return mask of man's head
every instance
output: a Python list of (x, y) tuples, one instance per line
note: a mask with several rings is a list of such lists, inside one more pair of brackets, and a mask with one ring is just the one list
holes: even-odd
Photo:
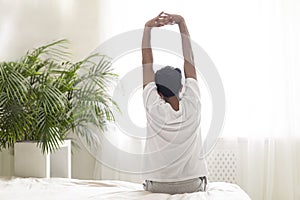
[(164, 97), (164, 98), (168, 98), (174, 96), (176, 96), (178, 100), (179, 98), (179, 93), (182, 87), (181, 80), (182, 78), (181, 71), (179, 68), (175, 68), (170, 66), (167, 66), (159, 70), (155, 73), (155, 81), (157, 88), (158, 93)]

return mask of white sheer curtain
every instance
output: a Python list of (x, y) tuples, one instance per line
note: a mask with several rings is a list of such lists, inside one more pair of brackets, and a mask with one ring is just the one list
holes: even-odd
[(299, 199), (299, 182), (300, 178), (299, 169), (300, 159), (299, 150), (300, 152), (299, 143), (299, 139), (291, 137), (283, 137), (281, 138), (270, 138), (266, 139), (256, 138), (248, 139), (245, 146), (240, 146), (241, 154), (243, 156), (241, 164), (242, 168), (242, 180), (240, 184), (243, 189), (254, 199), (263, 199), (270, 200), (289, 199), (294, 200)]
[(254, 71), (243, 76), (242, 85), (248, 86), (241, 92), (243, 97), (239, 99), (244, 106), (240, 107), (244, 113), (239, 113), (239, 115), (229, 115), (236, 121), (230, 120), (232, 127), (235, 121), (235, 129), (240, 129), (240, 132), (235, 131), (235, 135), (247, 138), (247, 145), (243, 147), (244, 162), (242, 162), (243, 170), (243, 188), (250, 194), (253, 199), (270, 199), (274, 200), (285, 199), (300, 199), (300, 194), (297, 190), (300, 185), (300, 174), (298, 168), (300, 161), (299, 141), (300, 135), (299, 118), (300, 106), (300, 84), (299, 80), (300, 72), (299, 65), (300, 45), (299, 36), (300, 27), (299, 2), (290, 0), (291, 1), (262, 1), (261, 8), (264, 14), (261, 16), (261, 20), (265, 22), (265, 26), (258, 30), (264, 38), (256, 48), (263, 48), (261, 57), (257, 57), (252, 54), (248, 55), (250, 59), (254, 59), (257, 63)]
[[(160, 1), (156, 0), (147, 2), (135, 0), (123, 1), (111, 0), (106, 2), (106, 11), (103, 15), (103, 40), (107, 39), (122, 32), (143, 27), (145, 21), (154, 16), (163, 10), (170, 13), (179, 13), (185, 17), (192, 39), (198, 43), (205, 50), (215, 63), (224, 84), (226, 97), (226, 119), (222, 137), (235, 137), (241, 151), (242, 159), (242, 176), (241, 185), (250, 195), (255, 200), (300, 199), (300, 193), (295, 189), (300, 188), (300, 173), (298, 169), (300, 162), (300, 64), (300, 2), (296, 0), (232, 0), (196, 1), (188, 0), (184, 1), (174, 0)], [(246, 141), (246, 145), (240, 145), (238, 137)], [(111, 171), (111, 175), (118, 179), (120, 175)], [(136, 59), (129, 59), (129, 61), (141, 59), (137, 55)], [(119, 137), (115, 136), (115, 141), (120, 141)], [(139, 115), (139, 111), (134, 114)]]

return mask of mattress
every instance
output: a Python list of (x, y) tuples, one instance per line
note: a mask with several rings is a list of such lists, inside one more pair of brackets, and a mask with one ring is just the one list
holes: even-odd
[(76, 179), (54, 178), (0, 178), (0, 199), (3, 200), (61, 200), (86, 200), (84, 199), (93, 200), (98, 200), (102, 199), (109, 200), (115, 199), (126, 200), (181, 200), (195, 199), (204, 200), (250, 200), (249, 196), (237, 185), (223, 182), (213, 182), (208, 184), (207, 192), (188, 193), (172, 195), (159, 193), (152, 193), (144, 191), (141, 184), (133, 183), (124, 181), (108, 180), (80, 180)]

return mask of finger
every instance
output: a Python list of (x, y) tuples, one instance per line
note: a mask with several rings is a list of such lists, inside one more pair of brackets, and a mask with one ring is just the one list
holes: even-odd
[(156, 21), (158, 22), (162, 22), (166, 20), (163, 18), (157, 18)]
[(164, 20), (171, 20), (175, 18), (171, 16), (162, 16), (160, 17), (159, 18), (159, 19)]
[(174, 18), (171, 16), (165, 15), (163, 16), (159, 16), (158, 19), (163, 20), (169, 20)]
[(160, 26), (166, 25), (166, 23), (162, 22), (158, 23), (159, 27)]
[(155, 26), (160, 26), (158, 25), (162, 24), (161, 20), (155, 20), (154, 23)]
[(167, 16), (163, 16), (158, 19), (161, 21), (169, 21), (170, 19), (171, 18)]
[(162, 15), (164, 12), (163, 10), (158, 16), (158, 17)]
[(154, 18), (156, 20), (160, 18), (160, 16), (158, 16)]
[(169, 22), (169, 20), (165, 19), (167, 20), (161, 19), (159, 20), (158, 20), (156, 24), (159, 25), (167, 25)]
[(162, 18), (166, 18), (170, 16), (162, 15), (157, 17)]
[(164, 23), (167, 24), (174, 24), (175, 22), (175, 20), (171, 18), (168, 18), (164, 20)]
[(175, 20), (171, 20), (171, 22), (170, 20), (168, 24), (170, 25), (174, 25), (175, 24)]
[(158, 19), (162, 20), (169, 19), (169, 16), (158, 16)]
[(157, 24), (158, 23), (160, 19), (158, 15), (157, 17), (153, 18), (154, 23)]
[(171, 16), (173, 14), (166, 13), (164, 12), (165, 15), (167, 15)]

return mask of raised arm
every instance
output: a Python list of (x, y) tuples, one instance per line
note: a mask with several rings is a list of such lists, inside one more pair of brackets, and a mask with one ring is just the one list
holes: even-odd
[(142, 54), (143, 74), (143, 88), (149, 83), (154, 81), (153, 58), (153, 57), (151, 45), (151, 31), (153, 27), (160, 27), (166, 25), (168, 22), (165, 16), (160, 16), (164, 13), (162, 11), (158, 16), (148, 21), (145, 25), (142, 42)]
[(192, 49), (191, 45), (190, 36), (184, 19), (182, 16), (178, 15), (164, 13), (168, 18), (169, 20), (169, 24), (178, 24), (181, 35), (182, 43), (182, 47), (184, 59), (184, 69), (185, 77), (188, 78), (193, 78), (197, 80), (196, 69), (195, 70), (194, 58)]
[(143, 88), (149, 83), (154, 81), (153, 61), (153, 57), (151, 45), (151, 27), (149, 27), (145, 26), (143, 35), (142, 46), (142, 55), (143, 73)]

